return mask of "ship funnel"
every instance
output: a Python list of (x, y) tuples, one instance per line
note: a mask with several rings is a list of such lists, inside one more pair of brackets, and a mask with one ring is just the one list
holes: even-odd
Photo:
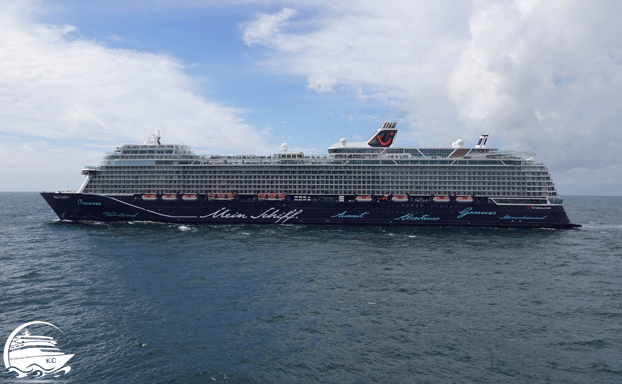
[(486, 143), (488, 138), (488, 135), (481, 135), (479, 139), (475, 148), (484, 148), (486, 147)]
[(372, 147), (387, 147), (391, 146), (393, 140), (397, 132), (396, 126), (398, 122), (384, 122), (383, 126), (377, 130), (375, 134), (369, 139), (368, 138), (367, 144)]

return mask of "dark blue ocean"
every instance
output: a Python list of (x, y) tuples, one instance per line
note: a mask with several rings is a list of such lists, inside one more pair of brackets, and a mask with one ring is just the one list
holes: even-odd
[(622, 197), (565, 196), (565, 206), (571, 221), (584, 226), (575, 230), (530, 230), (443, 228), (317, 227), (290, 225), (257, 226), (253, 225), (197, 226), (144, 223), (113, 224), (60, 222), (41, 197), (34, 193), (1, 193), (0, 200), (0, 344), (3, 348), (10, 334), (21, 325), (35, 320), (52, 323), (65, 334), (57, 347), (75, 356), (68, 362), (72, 370), (60, 377), (18, 378), (1, 373), (0, 382), (121, 383), (622, 383)]

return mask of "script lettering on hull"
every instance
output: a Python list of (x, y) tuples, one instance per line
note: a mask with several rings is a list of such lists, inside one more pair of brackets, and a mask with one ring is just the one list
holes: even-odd
[(280, 210), (276, 208), (270, 208), (261, 214), (257, 216), (251, 216), (251, 219), (276, 219), (275, 223), (277, 224), (281, 223), (281, 224), (291, 219), (296, 218), (299, 214), (303, 212), (302, 210), (296, 210), (296, 209), (285, 212), (280, 213)]
[(101, 202), (83, 201), (82, 199), (78, 199), (77, 202), (78, 205), (81, 205), (85, 206), (89, 205), (96, 206), (101, 206), (102, 204)]
[(438, 217), (431, 217), (430, 215), (426, 214), (425, 214), (421, 216), (416, 216), (411, 213), (407, 214), (397, 218), (393, 219), (395, 221), (403, 220), (404, 221), (436, 221), (441, 219)]
[(546, 218), (548, 216), (537, 217), (527, 216), (527, 215), (520, 217), (514, 217), (509, 215), (505, 215), (505, 216), (498, 218), (501, 220), (542, 220)]
[(366, 215), (370, 213), (369, 212), (365, 212), (358, 214), (348, 214), (348, 211), (345, 211), (330, 217), (333, 218), (362, 218)]
[(458, 212), (457, 218), (462, 218), (468, 215), (495, 215), (498, 213), (494, 211), (475, 211), (471, 210), (474, 208), (470, 207)]
[(115, 212), (103, 212), (103, 215), (107, 216), (105, 217), (110, 217), (129, 218), (135, 218), (138, 214), (138, 212), (134, 214), (121, 213)]
[(303, 210), (296, 210), (296, 209), (285, 212), (277, 208), (270, 208), (258, 215), (254, 216), (249, 216), (243, 213), (237, 212), (232, 212), (229, 208), (223, 207), (216, 211), (204, 216), (200, 218), (210, 218), (233, 219), (249, 219), (253, 220), (264, 219), (273, 219), (275, 224), (282, 224), (290, 220), (295, 218), (303, 212)]
[(201, 216), (201, 218), (214, 218), (235, 219), (243, 219), (247, 218), (247, 215), (238, 212), (232, 213), (230, 209), (224, 207), (214, 212), (204, 216)]

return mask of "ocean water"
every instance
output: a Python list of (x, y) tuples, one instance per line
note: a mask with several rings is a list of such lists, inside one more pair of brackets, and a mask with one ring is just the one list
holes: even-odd
[[(577, 230), (543, 230), (439, 228), (311, 227), (292, 225), (257, 226), (253, 225), (196, 226), (149, 223), (102, 224), (60, 222), (40, 196), (34, 193), (1, 193), (0, 198), (0, 338), (2, 347), (16, 327), (35, 320), (53, 324), (65, 333), (58, 347), (65, 353), (76, 355), (67, 363), (72, 369), (64, 376), (39, 378), (37, 382), (90, 383), (613, 383), (622, 381), (622, 197), (565, 196), (565, 206), (571, 221), (585, 225)], [(0, 382), (23, 383), (35, 380), (2, 373)]]

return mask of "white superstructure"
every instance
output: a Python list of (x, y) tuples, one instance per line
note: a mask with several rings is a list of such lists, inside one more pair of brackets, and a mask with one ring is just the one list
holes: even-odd
[(85, 167), (82, 172), (88, 177), (79, 192), (102, 194), (142, 194), (235, 193), (240, 196), (264, 193), (279, 193), (304, 197), (356, 195), (429, 195), (484, 196), (496, 198), (540, 198), (558, 196), (546, 166), (535, 162), (533, 153), (506, 152), (485, 147), (487, 135), (483, 135), (475, 148), (462, 148), (462, 142), (452, 148), (395, 148), (390, 146), (397, 132), (396, 123), (385, 123), (367, 142), (349, 143), (344, 139), (328, 147), (328, 155), (320, 156), (286, 152), (269, 156), (242, 155), (238, 156), (198, 156), (186, 145), (160, 144), (159, 133), (141, 145), (124, 145), (107, 154), (98, 167)]

